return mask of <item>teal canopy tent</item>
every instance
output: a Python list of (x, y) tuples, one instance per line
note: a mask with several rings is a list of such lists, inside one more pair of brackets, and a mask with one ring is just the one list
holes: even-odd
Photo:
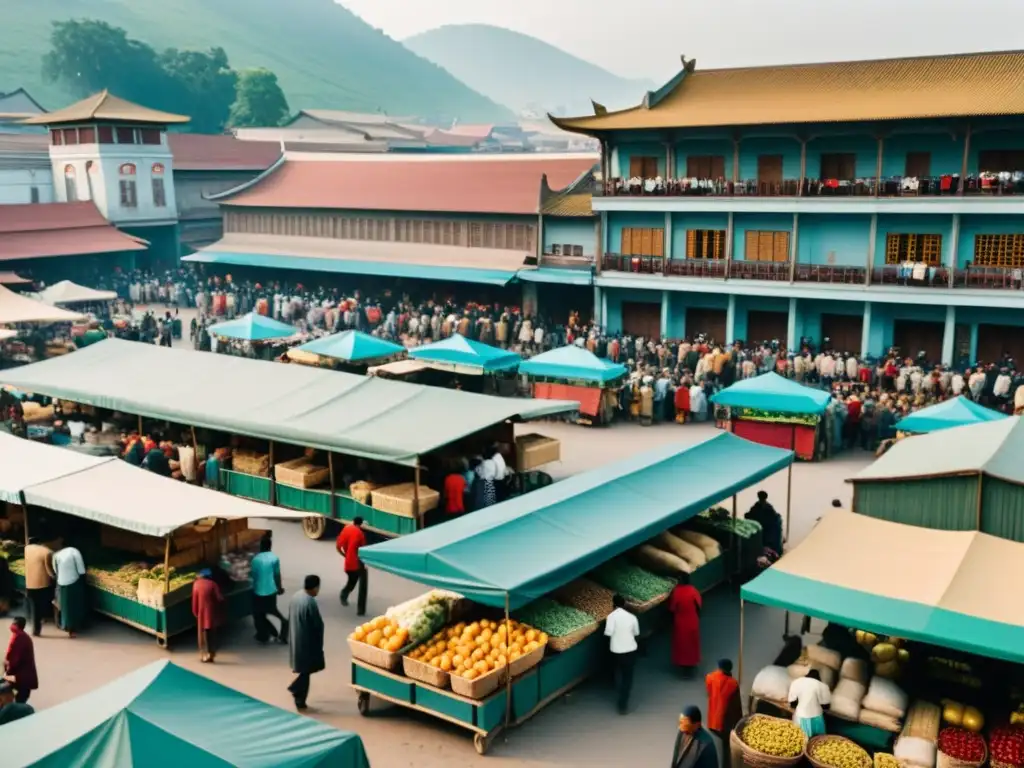
[(360, 737), (269, 705), (166, 661), (156, 661), (92, 692), (4, 726), (3, 765), (12, 768), (63, 768), (70, 766), (173, 768), (368, 768), (369, 764)]
[(954, 427), (1006, 419), (1006, 415), (977, 404), (962, 395), (955, 398), (927, 407), (912, 413), (897, 422), (896, 428), (900, 431), (920, 434), (933, 432)]
[(313, 340), (297, 347), (297, 351), (304, 352), (347, 362), (362, 362), (393, 357), (406, 353), (405, 347), (356, 330), (348, 330), (343, 332)]
[(831, 396), (828, 392), (803, 385), (771, 372), (753, 378), (741, 380), (713, 395), (710, 400), (714, 405), (790, 414), (820, 414), (825, 411)]
[(453, 590), (485, 605), (513, 609), (529, 603), (756, 482), (792, 463), (792, 452), (758, 445), (724, 432), (697, 446), (668, 445), (561, 481), (547, 487), (402, 538), (360, 549), (360, 556), (366, 564), (429, 586)]
[(256, 313), (250, 313), (245, 316), (213, 325), (207, 330), (211, 335), (219, 337), (254, 342), (258, 342), (288, 338), (297, 334), (299, 330), (293, 326)]
[(570, 345), (543, 353), (522, 362), (519, 368), (519, 373), (538, 378), (583, 381), (605, 384), (618, 380), (626, 375), (628, 369), (623, 365), (600, 358), (583, 348)]
[(513, 370), (519, 366), (522, 361), (518, 354), (469, 339), (456, 334), (444, 340), (412, 349), (409, 356), (414, 359), (429, 363), (435, 367), (440, 367), (457, 372), (476, 373), (490, 373)]

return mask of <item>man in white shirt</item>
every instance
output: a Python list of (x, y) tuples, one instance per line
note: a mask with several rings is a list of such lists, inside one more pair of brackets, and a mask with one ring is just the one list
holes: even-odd
[(831, 696), (829, 688), (821, 681), (819, 672), (812, 668), (805, 677), (794, 680), (791, 684), (787, 699), (794, 711), (793, 720), (804, 732), (808, 738), (825, 733), (824, 709), (830, 705)]
[(86, 572), (83, 558), (79, 550), (67, 545), (53, 555), (53, 568), (56, 579), (56, 600), (58, 611), (58, 626), (72, 638), (76, 637), (76, 632), (85, 622), (89, 610), (84, 576)]
[(619, 713), (623, 715), (627, 713), (633, 678), (636, 652), (638, 648), (637, 639), (639, 635), (639, 623), (635, 615), (625, 609), (626, 602), (623, 596), (616, 594), (613, 598), (614, 609), (606, 619), (605, 636), (610, 638), (610, 651), (612, 655), (613, 673), (617, 675), (617, 685), (618, 695), (617, 704)]

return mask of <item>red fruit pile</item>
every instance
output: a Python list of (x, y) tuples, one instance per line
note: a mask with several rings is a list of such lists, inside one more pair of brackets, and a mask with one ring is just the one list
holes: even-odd
[(1024, 766), (1024, 728), (1017, 726), (999, 726), (992, 731), (989, 742), (992, 760), (1015, 766)]
[(949, 756), (966, 762), (979, 763), (985, 758), (985, 742), (982, 736), (960, 727), (946, 727), (941, 730), (938, 737), (938, 747), (940, 751)]

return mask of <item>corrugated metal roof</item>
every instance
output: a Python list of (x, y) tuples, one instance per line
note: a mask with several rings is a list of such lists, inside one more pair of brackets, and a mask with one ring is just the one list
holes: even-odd
[(92, 202), (0, 205), (0, 260), (128, 251), (146, 250), (146, 242), (118, 230), (105, 219)]
[(630, 129), (888, 120), (899, 119), (1024, 114), (1024, 51), (1013, 51), (879, 60), (707, 70), (687, 73), (666, 97), (650, 109), (642, 106), (608, 114), (573, 118), (551, 118), (556, 125), (565, 129), (590, 131)]
[(105, 90), (62, 109), (36, 116), (25, 120), (23, 124), (47, 125), (88, 122), (93, 121), (119, 121), (160, 125), (189, 123), (190, 117), (150, 109), (123, 99)]
[(270, 167), (281, 155), (280, 143), (265, 141), (242, 141), (230, 135), (218, 135), (179, 133), (168, 133), (168, 143), (174, 159), (174, 171), (263, 171)]
[(545, 215), (557, 217), (594, 217), (592, 206), (592, 195), (588, 193), (569, 193), (555, 196), (545, 203), (542, 211)]

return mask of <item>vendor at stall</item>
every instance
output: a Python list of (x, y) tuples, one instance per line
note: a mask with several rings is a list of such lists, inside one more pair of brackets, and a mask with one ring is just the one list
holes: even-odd
[(86, 570), (81, 552), (75, 547), (65, 546), (54, 554), (52, 559), (56, 582), (56, 599), (58, 626), (72, 638), (76, 637), (76, 633), (84, 624), (89, 611), (89, 604), (85, 578)]
[(763, 541), (765, 548), (771, 550), (778, 555), (782, 555), (783, 547), (782, 517), (768, 501), (768, 494), (764, 491), (759, 491), (757, 495), (758, 500), (750, 509), (745, 516), (746, 520), (751, 520), (760, 524), (763, 532)]
[(787, 698), (793, 711), (793, 721), (798, 725), (808, 738), (825, 733), (824, 709), (829, 707), (831, 700), (831, 693), (829, 689), (821, 680), (819, 670), (811, 669), (805, 677), (794, 680), (791, 684)]
[(700, 617), (702, 606), (702, 599), (700, 593), (690, 582), (689, 574), (681, 573), (668, 601), (668, 609), (673, 618), (671, 653), (671, 662), (687, 676), (691, 676), (701, 660)]

